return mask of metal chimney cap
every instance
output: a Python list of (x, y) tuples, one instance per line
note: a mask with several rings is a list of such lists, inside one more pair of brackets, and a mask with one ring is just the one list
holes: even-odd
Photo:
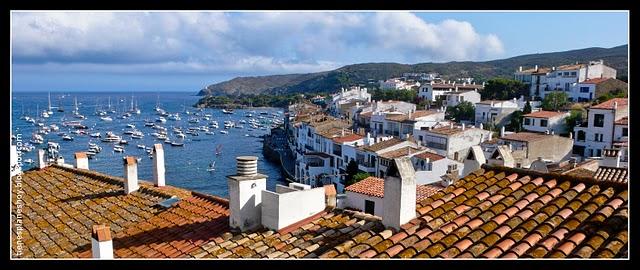
[(257, 161), (258, 159), (258, 157), (256, 156), (240, 156), (236, 157), (236, 160), (239, 161)]

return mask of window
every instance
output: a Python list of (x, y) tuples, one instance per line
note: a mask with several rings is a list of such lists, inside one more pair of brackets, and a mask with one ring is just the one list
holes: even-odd
[(374, 215), (375, 206), (375, 202), (369, 200), (365, 200), (365, 213), (369, 214)]
[(597, 157), (601, 156), (601, 152), (602, 150), (601, 149), (597, 149), (596, 152), (596, 156), (599, 156)]
[(588, 93), (589, 91), (589, 87), (580, 87), (580, 92), (583, 93)]
[(585, 141), (586, 135), (586, 133), (584, 131), (580, 130), (577, 132), (577, 136), (576, 136), (578, 141)]
[(531, 119), (529, 118), (525, 118), (524, 121), (524, 125), (530, 125)]
[(596, 114), (594, 115), (593, 126), (596, 127), (603, 127), (604, 125), (604, 115), (602, 114)]
[(565, 83), (564, 90), (565, 91), (570, 91), (571, 83)]
[(571, 72), (571, 76), (576, 76), (577, 74), (577, 72)]
[(564, 72), (564, 76), (569, 76), (570, 73), (568, 72)]
[(622, 136), (628, 136), (628, 128), (623, 128), (622, 131)]
[(548, 120), (544, 119), (541, 119), (540, 122), (540, 126), (543, 127), (547, 127), (548, 123)]

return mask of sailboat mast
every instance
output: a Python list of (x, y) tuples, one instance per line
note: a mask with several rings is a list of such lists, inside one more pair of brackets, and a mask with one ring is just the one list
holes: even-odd
[(48, 111), (51, 111), (51, 96), (49, 91), (48, 96)]
[(111, 108), (110, 95), (108, 98), (108, 109), (110, 112)]

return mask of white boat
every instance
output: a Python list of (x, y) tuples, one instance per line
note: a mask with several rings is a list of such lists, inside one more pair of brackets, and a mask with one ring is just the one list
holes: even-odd
[(172, 114), (168, 116), (168, 119), (173, 121), (177, 121), (181, 120), (181, 119), (178, 113), (174, 113), (176, 114)]
[(224, 124), (224, 128), (227, 129), (231, 128), (235, 126), (235, 123), (231, 121), (225, 121)]
[(103, 121), (110, 122), (114, 120), (109, 116), (104, 116), (99, 118), (101, 119), (99, 120)]
[(47, 111), (46, 110), (41, 113), (41, 117), (45, 118), (49, 118), (49, 115)]
[(125, 145), (129, 143), (125, 140), (123, 139), (118, 142), (118, 143), (122, 145)]
[(171, 140), (168, 138), (164, 140), (164, 143), (171, 144)]
[(121, 138), (121, 137), (116, 135), (111, 132), (107, 132), (106, 136), (100, 141), (107, 142), (120, 142)]
[(185, 134), (181, 133), (177, 133), (175, 136), (179, 138), (183, 138), (183, 139), (187, 136)]
[(139, 131), (136, 131), (132, 133), (131, 136), (131, 137), (136, 139), (140, 139), (144, 137), (144, 134), (143, 133)]
[(27, 159), (23, 161), (25, 162), (24, 163), (28, 164), (32, 164), (34, 162), (33, 159)]
[(127, 124), (126, 126), (133, 129), (135, 128), (135, 125), (133, 124)]
[(174, 142), (176, 141), (172, 142), (171, 143), (172, 146), (176, 146), (180, 147), (184, 146), (184, 143), (182, 142)]
[(166, 123), (167, 120), (163, 117), (160, 117), (155, 120), (157, 121), (155, 122)]
[(58, 131), (59, 129), (59, 127), (55, 124), (51, 124), (50, 127), (51, 130), (54, 131)]
[(231, 114), (235, 113), (233, 111), (233, 109), (225, 110), (227, 109), (222, 109), (222, 112), (225, 114)]
[(235, 126), (235, 128), (242, 129), (245, 127), (242, 125), (237, 125), (239, 126)]
[(215, 171), (215, 161), (213, 161), (209, 166), (207, 169), (207, 171), (212, 172), (210, 171)]
[(98, 138), (101, 137), (101, 133), (99, 132), (95, 132), (97, 133), (92, 133), (91, 132), (90, 137)]
[(122, 146), (118, 145), (114, 146), (113, 150), (116, 152), (124, 152), (124, 148)]
[(62, 137), (63, 140), (68, 141), (72, 141), (75, 139), (69, 135), (66, 135)]
[(212, 131), (208, 131), (206, 132), (205, 133), (205, 134), (209, 135), (213, 135), (216, 134)]
[(221, 130), (220, 133), (223, 134), (228, 134), (228, 131), (224, 130)]
[(151, 127), (153, 127), (155, 124), (153, 122), (145, 121), (144, 126)]
[(196, 118), (192, 118), (187, 121), (190, 123), (199, 123), (199, 120)]
[(145, 149), (145, 145), (138, 144), (137, 147), (141, 149)]

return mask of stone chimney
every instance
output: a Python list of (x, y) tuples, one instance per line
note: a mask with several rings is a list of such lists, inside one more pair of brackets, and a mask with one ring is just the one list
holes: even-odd
[(42, 169), (46, 167), (49, 164), (47, 164), (45, 155), (46, 151), (43, 149), (38, 149), (38, 154), (37, 165), (38, 169)]
[(153, 175), (154, 185), (158, 187), (165, 186), (165, 171), (164, 156), (164, 152), (162, 144), (154, 144), (153, 153)]
[(124, 165), (124, 169), (125, 181), (124, 186), (125, 194), (129, 194), (139, 189), (138, 181), (137, 162), (136, 158), (132, 156), (128, 156), (123, 158)]
[(600, 166), (609, 167), (620, 167), (621, 151), (616, 149), (604, 149), (603, 152), (602, 159), (600, 162)]
[(113, 259), (113, 245), (111, 236), (110, 227), (105, 225), (93, 225), (92, 232), (92, 238), (91, 242), (92, 250), (92, 257), (98, 259)]
[(257, 172), (257, 165), (258, 157), (252, 156), (236, 156), (237, 166), (237, 174), (227, 176), (227, 180), (229, 192), (229, 211), (230, 209), (229, 223), (231, 228), (242, 231), (247, 231), (259, 227), (262, 223), (261, 214), (262, 216), (262, 191), (266, 189), (266, 180), (267, 176)]
[(387, 173), (387, 176), (384, 181), (384, 190), (382, 224), (386, 227), (391, 227), (397, 230), (416, 216), (416, 186), (415, 171), (409, 157), (394, 159), (393, 163)]
[(79, 169), (84, 169), (89, 170), (89, 166), (87, 154), (84, 152), (77, 152), (74, 154), (75, 158), (75, 167)]

